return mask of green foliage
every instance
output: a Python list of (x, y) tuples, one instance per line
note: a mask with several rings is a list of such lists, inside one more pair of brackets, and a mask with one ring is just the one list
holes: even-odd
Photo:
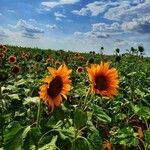
[(112, 137), (111, 139), (112, 143), (117, 144), (119, 144), (124, 145), (129, 147), (133, 146), (137, 146), (138, 144), (138, 139), (137, 139), (135, 134), (133, 128), (129, 127), (123, 127), (121, 128), (115, 128), (113, 132), (112, 130)]
[[(97, 54), (93, 52), (89, 53), (80, 53), (80, 57), (75, 57), (74, 52), (67, 52), (63, 50), (58, 51), (48, 50), (41, 50), (37, 48), (28, 48), (8, 46), (9, 50), (3, 60), (0, 60), (0, 76), (1, 80), (0, 85), (0, 150), (104, 150), (103, 143), (109, 141), (113, 150), (126, 149), (137, 149), (146, 150), (150, 149), (150, 126), (149, 122), (150, 118), (150, 57), (143, 57), (143, 47), (138, 47), (138, 49), (132, 48), (122, 55), (121, 54), (121, 50), (117, 50), (115, 56), (104, 55), (103, 53)], [(54, 64), (59, 61), (61, 65), (62, 62), (66, 62), (67, 66), (72, 69), (72, 73), (71, 77), (72, 83), (72, 89), (68, 95), (67, 100), (63, 98), (60, 107), (55, 107), (53, 112), (50, 114), (50, 109), (47, 104), (39, 99), (39, 87), (42, 82), (42, 78), (48, 75), (47, 66), (58, 68), (59, 65)], [(119, 73), (119, 79), (120, 81), (118, 95), (113, 98), (99, 97), (101, 96), (92, 94), (87, 90), (91, 88), (86, 69), (86, 66), (92, 63), (98, 63), (103, 60), (104, 61), (112, 61), (111, 66), (116, 68)], [(16, 65), (18, 65), (21, 69), (20, 73), (15, 76), (12, 72), (12, 67), (15, 65), (8, 63), (8, 57), (11, 55), (15, 55), (17, 59)], [(83, 67), (83, 73), (79, 75), (77, 74), (76, 70), (79, 66)], [(22, 51), (30, 54), (25, 60), (21, 56)], [(143, 137), (140, 137), (138, 131), (139, 127), (144, 135)], [(49, 56), (53, 60), (47, 63), (46, 61)], [(101, 46), (101, 52), (105, 50), (105, 48)]]
[(74, 116), (74, 121), (75, 127), (79, 129), (80, 128), (85, 126), (87, 121), (87, 112), (85, 112), (80, 109), (76, 109)]

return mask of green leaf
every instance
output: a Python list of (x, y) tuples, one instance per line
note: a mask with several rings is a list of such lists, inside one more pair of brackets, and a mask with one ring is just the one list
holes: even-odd
[(130, 72), (132, 73), (128, 73), (127, 76), (133, 76), (138, 73), (136, 72)]
[(28, 134), (28, 133), (30, 130), (31, 129), (30, 126), (26, 127), (26, 128), (21, 126), (19, 123), (20, 122), (15, 122), (17, 121), (10, 123), (6, 128), (4, 132), (4, 150), (22, 150), (22, 147), (25, 140)]
[(111, 140), (113, 144), (119, 144), (124, 145), (129, 147), (133, 146), (137, 146), (138, 144), (138, 140), (134, 132), (133, 128), (129, 127), (123, 127), (121, 128), (115, 128), (113, 132), (112, 130), (112, 135)]
[(139, 105), (141, 106), (137, 105), (132, 105), (133, 110), (137, 116), (138, 115), (141, 119), (143, 119), (141, 118), (150, 119), (150, 108), (145, 106)]
[(26, 80), (22, 79), (18, 80), (20, 81), (15, 82), (16, 87), (17, 86), (21, 86), (26, 84)]
[(76, 128), (80, 128), (85, 126), (87, 122), (88, 117), (87, 119), (87, 113), (83, 111), (80, 109), (76, 109), (74, 116), (74, 123), (76, 127)]
[(22, 148), (22, 134), (24, 129), (23, 128), (18, 122), (13, 122), (7, 126), (4, 132), (4, 150), (13, 150), (11, 149), (16, 150), (21, 150)]
[(101, 122), (110, 123), (111, 121), (111, 119), (105, 112), (102, 108), (96, 105), (93, 105), (92, 107), (94, 112), (94, 116)]
[(80, 138), (77, 138), (73, 144), (72, 150), (93, 150), (91, 145), (87, 139), (83, 137), (78, 137)]
[(54, 135), (51, 141), (51, 142), (38, 149), (39, 150), (56, 150), (57, 146), (56, 145), (57, 137), (58, 139), (57, 134), (55, 137)]
[(94, 134), (90, 134), (88, 138), (93, 147), (93, 149), (97, 149), (95, 150), (101, 149), (102, 150), (103, 148), (103, 143), (102, 139), (98, 133), (92, 133)]
[(145, 143), (148, 144), (148, 148), (150, 148), (150, 129), (149, 129), (145, 131), (144, 130)]
[(25, 105), (26, 104), (32, 104), (30, 103), (38, 104), (40, 100), (40, 98), (38, 97), (29, 97), (25, 98), (25, 100), (23, 104)]
[(75, 134), (75, 128), (74, 127), (70, 127), (67, 129), (59, 129), (55, 131), (58, 131), (61, 139), (65, 140), (70, 138), (74, 138)]
[(20, 100), (19, 96), (17, 95), (19, 94), (9, 94), (8, 96), (13, 100)]

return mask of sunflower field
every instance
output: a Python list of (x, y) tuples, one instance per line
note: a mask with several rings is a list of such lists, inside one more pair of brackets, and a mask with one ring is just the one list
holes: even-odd
[(144, 56), (144, 49), (141, 45), (136, 49), (132, 47), (126, 53), (121, 54), (119, 49), (116, 49), (113, 56), (103, 55), (103, 46), (99, 54), (92, 51), (89, 53), (77, 53), (69, 51), (60, 50), (56, 51), (50, 49), (44, 50), (36, 48), (27, 48), (4, 45), (0, 44), (0, 150), (149, 150), (150, 148), (150, 58)]

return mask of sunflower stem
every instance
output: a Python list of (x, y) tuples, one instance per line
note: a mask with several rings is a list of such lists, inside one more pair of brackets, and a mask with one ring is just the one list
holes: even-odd
[(3, 107), (2, 94), (2, 86), (0, 86), (0, 101), (2, 109), (1, 110), (1, 115), (0, 116), (3, 118), (1, 118), (3, 121), (1, 131), (1, 136), (0, 147), (4, 146), (3, 145), (4, 138), (3, 134), (4, 130), (5, 121), (3, 117)]
[(87, 92), (84, 100), (83, 108), (85, 111), (86, 107), (86, 106), (88, 102), (88, 98), (90, 91), (90, 87)]
[(40, 123), (41, 115), (41, 101), (40, 99), (38, 106), (37, 121), (37, 125), (35, 126), (39, 127)]

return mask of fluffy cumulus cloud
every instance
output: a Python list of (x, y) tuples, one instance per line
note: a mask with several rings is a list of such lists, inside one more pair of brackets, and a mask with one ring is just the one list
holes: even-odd
[(100, 31), (113, 32), (121, 30), (120, 29), (120, 24), (116, 22), (115, 22), (111, 24), (101, 23), (97, 23), (92, 25), (92, 30), (95, 31)]
[(57, 21), (62, 21), (63, 18), (67, 18), (66, 17), (65, 15), (58, 12), (55, 12), (54, 15)]
[(80, 1), (81, 0), (57, 0), (59, 1), (55, 1), (47, 2), (48, 1), (41, 2), (41, 6), (46, 10), (49, 10), (56, 7), (64, 5), (74, 4)]
[(87, 16), (85, 15), (91, 14), (91, 16), (96, 16), (100, 14), (105, 12), (110, 6), (117, 6), (118, 4), (118, 2), (112, 2), (114, 3), (110, 2), (106, 2), (108, 3), (100, 1), (96, 1), (91, 3), (90, 3), (85, 6), (87, 7), (82, 8), (79, 10), (73, 10), (72, 13), (82, 16)]
[(44, 30), (35, 26), (34, 26), (28, 22), (22, 19), (18, 20), (18, 21), (15, 26), (9, 25), (11, 27), (20, 31), (21, 31), (22, 35), (23, 36), (29, 38), (38, 38), (38, 35), (45, 32), (44, 31)]
[(92, 39), (96, 39), (94, 40), (99, 39), (106, 39), (110, 37), (110, 35), (106, 33), (97, 32), (91, 31), (87, 32), (83, 33), (85, 32), (74, 32), (74, 36), (77, 38), (81, 38), (82, 39), (87, 38), (90, 39), (88, 38)]
[(124, 22), (122, 25), (122, 29), (124, 30), (131, 31), (135, 31), (141, 33), (150, 33), (150, 16), (144, 16), (141, 18), (135, 18), (128, 22)]
[(120, 21), (120, 20), (124, 21), (128, 21), (134, 18), (140, 17), (144, 15), (150, 15), (150, 1), (148, 0), (142, 1), (144, 0), (140, 1), (138, 1), (135, 5), (135, 1), (123, 1), (118, 4), (120, 5), (109, 9), (105, 14), (104, 17), (111, 20)]

